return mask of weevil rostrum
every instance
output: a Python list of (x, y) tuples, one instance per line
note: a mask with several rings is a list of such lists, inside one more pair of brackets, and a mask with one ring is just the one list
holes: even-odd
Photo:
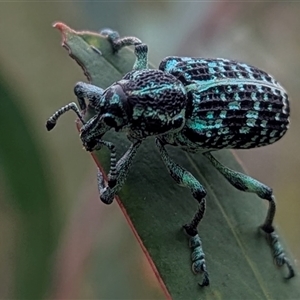
[[(267, 234), (275, 263), (279, 266), (286, 265), (288, 272), (287, 279), (292, 278), (295, 274), (292, 265), (286, 256), (273, 227), (273, 221), (276, 209), (275, 200), (272, 189), (247, 175), (232, 170), (220, 163), (212, 154), (215, 150), (228, 149), (247, 149), (269, 145), (280, 139), (287, 131), (289, 124), (289, 108), (288, 95), (282, 86), (269, 74), (253, 66), (232, 60), (219, 58), (213, 59), (170, 56), (164, 59), (157, 69), (148, 69), (148, 47), (135, 37), (120, 38), (116, 31), (106, 30), (101, 33), (107, 36), (115, 52), (126, 46), (134, 45), (136, 58), (132, 71), (106, 89), (82, 82), (76, 84), (74, 91), (79, 103), (79, 107), (73, 102), (61, 108), (48, 119), (46, 126), (49, 131), (55, 126), (58, 118), (68, 110), (72, 110), (77, 114), (83, 125), (80, 131), (80, 138), (87, 151), (99, 150), (103, 146), (108, 147), (111, 153), (111, 163), (107, 185), (98, 169), (98, 186), (101, 200), (107, 204), (112, 203), (114, 196), (121, 188), (125, 181), (135, 155), (143, 140), (149, 137), (155, 137), (156, 145), (167, 170), (176, 183), (189, 188), (199, 207), (191, 221), (183, 226), (189, 238), (192, 255), (192, 269), (194, 273), (203, 273), (203, 280), (200, 286), (208, 286), (210, 281), (201, 240), (197, 228), (204, 215), (206, 204), (206, 190), (198, 180), (189, 172), (172, 160), (165, 148), (166, 145), (176, 146), (188, 152), (198, 152), (205, 156), (220, 173), (236, 188), (242, 191), (254, 193), (269, 203), (266, 219), (260, 228)], [(105, 133), (112, 129), (125, 132), (129, 140), (132, 144), (123, 156), (117, 162), (115, 145), (102, 139)], [(86, 108), (86, 100), (97, 113), (85, 123), (80, 111)]]

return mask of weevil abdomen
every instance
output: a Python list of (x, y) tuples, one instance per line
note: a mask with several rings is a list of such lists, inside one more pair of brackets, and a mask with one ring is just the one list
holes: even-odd
[(215, 149), (230, 148), (244, 149), (263, 146), (273, 143), (282, 137), (288, 129), (290, 111), (287, 93), (281, 85), (269, 74), (250, 65), (226, 59), (208, 59), (181, 57), (168, 57), (161, 62), (159, 69), (172, 74), (180, 80), (186, 88), (188, 100), (186, 115), (186, 123), (179, 135), (164, 137), (165, 141), (177, 145), (181, 145), (185, 148)]

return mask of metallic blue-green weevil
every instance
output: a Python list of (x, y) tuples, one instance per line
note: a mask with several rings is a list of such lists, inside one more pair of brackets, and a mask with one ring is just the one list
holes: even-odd
[[(233, 186), (242, 191), (251, 192), (268, 201), (269, 206), (266, 218), (261, 228), (268, 235), (275, 262), (278, 266), (286, 265), (288, 269), (287, 278), (292, 278), (295, 274), (292, 266), (285, 254), (278, 237), (274, 230), (273, 223), (276, 207), (272, 189), (247, 175), (232, 170), (222, 164), (212, 155), (213, 151), (223, 149), (247, 149), (272, 144), (281, 138), (288, 129), (290, 108), (286, 91), (271, 75), (257, 68), (244, 63), (221, 58), (215, 59), (180, 57), (167, 57), (160, 64), (158, 69), (148, 69), (147, 46), (135, 37), (120, 38), (116, 32), (107, 29), (102, 34), (106, 34), (115, 52), (126, 46), (134, 45), (136, 58), (133, 70), (104, 90), (93, 85), (80, 82), (74, 88), (80, 108), (73, 102), (61, 108), (49, 118), (46, 125), (49, 131), (54, 127), (58, 118), (69, 109), (75, 111), (83, 125), (80, 132), (80, 137), (86, 150), (91, 151), (99, 149), (103, 146), (108, 147), (111, 153), (111, 163), (107, 186), (98, 170), (98, 184), (101, 200), (107, 204), (112, 203), (114, 196), (121, 188), (125, 181), (135, 155), (143, 140), (154, 135), (156, 144), (162, 159), (172, 178), (179, 184), (189, 188), (199, 205), (193, 219), (183, 227), (190, 238), (190, 246), (192, 250), (192, 270), (196, 273), (203, 273), (202, 287), (209, 285), (209, 276), (206, 265), (204, 252), (197, 228), (204, 215), (206, 204), (206, 190), (192, 174), (174, 162), (165, 150), (165, 145), (177, 146), (188, 152), (201, 152), (212, 164)], [(121, 159), (117, 162), (115, 146), (111, 143), (102, 139), (105, 133), (111, 129), (125, 132), (132, 144)], [(82, 118), (80, 110), (86, 109), (86, 99), (96, 114), (86, 122)]]

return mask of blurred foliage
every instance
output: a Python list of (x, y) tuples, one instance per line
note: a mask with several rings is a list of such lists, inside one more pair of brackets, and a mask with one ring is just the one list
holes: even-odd
[[(122, 35), (136, 35), (150, 46), (150, 59), (156, 63), (167, 55), (182, 55), (216, 57), (227, 57), (242, 60), (266, 70), (275, 76), (287, 89), (291, 98), (292, 112), (291, 129), (281, 141), (269, 147), (238, 153), (245, 163), (251, 174), (274, 188), (278, 201), (277, 220), (296, 257), (300, 257), (299, 215), (300, 207), (298, 196), (300, 187), (298, 182), (300, 161), (297, 150), (299, 149), (300, 107), (298, 99), (299, 82), (299, 17), (300, 7), (298, 3), (202, 2), (72, 2), (41, 2), (0, 2), (0, 73), (5, 80), (0, 80), (6, 96), (12, 98), (10, 112), (0, 119), (1, 131), (1, 141), (10, 138), (2, 147), (13, 160), (5, 160), (2, 151), (0, 160), (1, 168), (0, 231), (1, 237), (0, 264), (0, 298), (12, 298), (16, 291), (24, 297), (30, 294), (40, 299), (42, 291), (47, 294), (44, 282), (52, 283), (48, 276), (53, 267), (57, 270), (54, 282), (57, 298), (113, 298), (113, 291), (122, 288), (124, 297), (135, 299), (143, 295), (157, 297), (156, 287), (133, 237), (117, 207), (98, 207), (96, 191), (95, 168), (91, 160), (82, 149), (73, 121), (75, 116), (67, 115), (59, 123), (54, 134), (46, 134), (44, 123), (48, 116), (62, 105), (74, 99), (73, 86), (76, 81), (85, 80), (81, 71), (59, 46), (60, 36), (49, 26), (55, 21), (63, 21), (75, 28), (97, 30), (103, 27), (109, 27), (119, 30)], [(78, 276), (72, 281), (64, 282), (58, 267), (67, 261), (65, 257), (73, 257), (73, 264), (67, 266), (69, 273)], [(104, 262), (117, 271), (108, 277), (93, 267)], [(13, 135), (10, 124), (18, 120), (19, 128)], [(59, 256), (67, 248), (66, 244), (76, 251)], [(99, 224), (89, 220), (92, 213), (99, 218)], [(96, 283), (97, 278), (101, 278), (101, 282), (106, 288), (101, 290)], [(136, 277), (140, 291), (134, 294)], [(59, 247), (54, 249), (59, 229)], [(8, 97), (2, 95), (0, 105), (2, 111), (3, 99)], [(57, 257), (57, 263), (51, 266), (52, 260)], [(12, 182), (19, 182), (17, 190)], [(124, 262), (124, 249), (127, 249)], [(12, 175), (7, 177), (6, 170)], [(21, 283), (20, 278), (27, 279)]]
[[(41, 157), (42, 149), (34, 136), (32, 127), (24, 116), (21, 107), (19, 107), (16, 100), (16, 96), (11, 93), (11, 84), (6, 85), (2, 75), (0, 78), (0, 118), (2, 123), (0, 127), (0, 158), (1, 168), (6, 186), (6, 190), (9, 194), (7, 198), (15, 210), (18, 220), (18, 231), (14, 232), (16, 236), (6, 236), (6, 238), (17, 238), (16, 246), (18, 250), (13, 256), (15, 260), (14, 267), (17, 271), (14, 275), (15, 279), (15, 284), (13, 296), (24, 299), (40, 298), (44, 297), (45, 293), (52, 279), (53, 264), (51, 256), (56, 245), (57, 234), (55, 233), (56, 223), (55, 211), (51, 199), (53, 195), (47, 180), (45, 165)], [(12, 267), (7, 264), (8, 270)]]

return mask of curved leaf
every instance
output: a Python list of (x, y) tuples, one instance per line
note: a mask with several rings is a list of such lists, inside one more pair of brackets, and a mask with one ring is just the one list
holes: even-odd
[(0, 162), (5, 181), (9, 189), (10, 193), (11, 206), (16, 210), (21, 225), (18, 229), (18, 237), (16, 270), (14, 275), (16, 279), (14, 289), (15, 295), (15, 299), (41, 299), (45, 297), (52, 268), (52, 261), (51, 257), (56, 241), (55, 226), (56, 222), (53, 213), (50, 188), (47, 183), (46, 173), (42, 161), (42, 152), (33, 136), (33, 131), (30, 127), (18, 104), (16, 96), (11, 93), (0, 75), (0, 118), (1, 122), (0, 131)]
[[(211, 277), (211, 287), (201, 289), (197, 284), (202, 278), (193, 275), (190, 269), (190, 251), (186, 237), (182, 233), (181, 226), (191, 219), (197, 206), (189, 191), (178, 187), (169, 176), (154, 146), (153, 139), (148, 139), (140, 148), (127, 181), (119, 194), (120, 198), (119, 203), (131, 227), (149, 259), (154, 271), (159, 273), (158, 279), (163, 281), (162, 286), (165, 290), (166, 297), (177, 299), (295, 299), (300, 297), (300, 283), (297, 277), (287, 282), (283, 278), (284, 274), (276, 269), (272, 262), (272, 256), (265, 240), (257, 229), (266, 216), (266, 204), (254, 195), (237, 191), (215, 170), (205, 158), (200, 155), (192, 155), (170, 147), (170, 153), (175, 161), (193, 173), (207, 189), (207, 213), (199, 228), (206, 257), (207, 266)], [(127, 48), (114, 55), (107, 38), (95, 33), (74, 31), (61, 23), (54, 25), (63, 32), (63, 45), (69, 49), (70, 54), (83, 68), (91, 83), (105, 88), (131, 70), (134, 60), (133, 52)], [(233, 170), (244, 171), (231, 152), (225, 150), (216, 155), (218, 159)], [(109, 133), (105, 139), (113, 141), (123, 154), (128, 147), (129, 143), (123, 134)], [(97, 163), (109, 169), (109, 154), (103, 151), (94, 154)], [(85, 116), (89, 119), (91, 111)]]

